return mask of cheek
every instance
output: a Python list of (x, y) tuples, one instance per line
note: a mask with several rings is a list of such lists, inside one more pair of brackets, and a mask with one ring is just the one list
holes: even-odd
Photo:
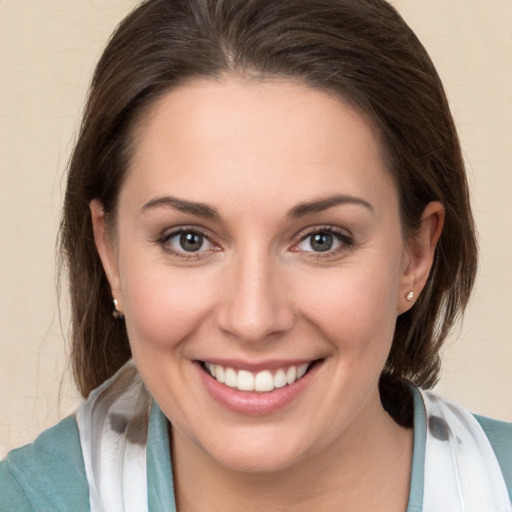
[(123, 296), (126, 322), (131, 346), (140, 345), (164, 350), (187, 338), (202, 322), (208, 313), (214, 300), (213, 289), (209, 284), (211, 277), (200, 271), (196, 272), (184, 271), (180, 272), (161, 265), (143, 265), (131, 264), (126, 269), (122, 292)]
[(351, 350), (355, 353), (372, 351), (385, 352), (390, 349), (396, 321), (396, 311), (398, 296), (399, 273), (397, 268), (386, 268), (381, 264), (361, 266), (353, 265), (320, 274), (302, 276), (300, 288), (295, 291), (302, 313), (326, 335), (341, 350), (346, 351)]

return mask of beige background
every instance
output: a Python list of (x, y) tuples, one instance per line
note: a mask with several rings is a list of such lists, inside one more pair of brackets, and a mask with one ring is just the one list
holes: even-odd
[[(0, 457), (8, 449), (34, 439), (35, 434), (75, 408), (78, 396), (72, 385), (66, 362), (66, 299), (62, 299), (61, 318), (56, 297), (54, 251), (63, 185), (62, 179), (93, 66), (112, 29), (138, 1), (131, 0), (0, 0), (0, 230), (2, 241), (0, 256), (0, 405)], [(446, 348), (441, 391), (474, 411), (512, 422), (512, 210), (512, 0), (393, 0), (427, 47), (444, 81), (459, 130), (468, 168), (481, 244), (481, 264), (476, 292), (463, 324)]]

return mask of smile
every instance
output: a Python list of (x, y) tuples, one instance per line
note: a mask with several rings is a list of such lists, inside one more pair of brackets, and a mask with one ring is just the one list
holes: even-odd
[(319, 359), (288, 361), (269, 361), (256, 364), (239, 361), (204, 361), (196, 360), (195, 368), (199, 371), (198, 375), (209, 395), (220, 405), (235, 413), (255, 417), (259, 417), (275, 413), (284, 409), (301, 396), (311, 385), (316, 375), (322, 367), (325, 359)]
[(245, 370), (236, 370), (230, 367), (225, 367), (218, 364), (204, 363), (205, 368), (216, 381), (229, 387), (237, 389), (241, 391), (253, 391), (261, 393), (267, 393), (294, 383), (305, 375), (308, 369), (314, 363), (310, 362), (299, 365), (295, 365), (269, 370), (264, 370), (257, 372), (252, 372)]

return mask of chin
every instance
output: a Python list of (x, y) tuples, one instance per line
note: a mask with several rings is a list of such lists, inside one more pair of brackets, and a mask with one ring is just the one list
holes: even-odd
[(216, 462), (228, 470), (239, 473), (266, 474), (274, 473), (286, 470), (298, 463), (302, 459), (297, 454), (277, 452), (274, 448), (260, 449), (256, 452), (249, 452), (245, 449), (240, 452), (235, 452), (219, 454), (216, 458)]
[(201, 447), (215, 463), (230, 471), (242, 473), (273, 473), (289, 469), (307, 458), (309, 454), (315, 451), (311, 445), (311, 440), (301, 439), (296, 434), (291, 439), (288, 432), (284, 433), (270, 432), (249, 432), (245, 429), (244, 435), (235, 435), (223, 436), (225, 440), (217, 442), (212, 446), (211, 442)]

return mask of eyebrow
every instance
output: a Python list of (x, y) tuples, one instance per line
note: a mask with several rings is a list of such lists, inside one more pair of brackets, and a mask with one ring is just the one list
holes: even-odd
[(164, 196), (152, 199), (141, 208), (142, 212), (145, 213), (150, 210), (162, 207), (171, 207), (179, 211), (201, 217), (212, 219), (219, 219), (220, 217), (217, 210), (215, 208), (203, 203), (189, 201), (170, 196)]
[(318, 199), (311, 201), (300, 203), (292, 208), (288, 213), (288, 218), (299, 218), (309, 214), (317, 213), (341, 204), (351, 204), (360, 205), (366, 208), (373, 213), (375, 208), (367, 201), (358, 197), (350, 195), (337, 194), (327, 197)]
[[(337, 194), (331, 196), (297, 204), (288, 212), (287, 217), (292, 218), (299, 218), (311, 214), (317, 213), (341, 204), (354, 204), (363, 206), (373, 213), (374, 211), (373, 207), (370, 203), (363, 199), (355, 196)], [(153, 199), (146, 203), (141, 209), (143, 213), (155, 209), (162, 207), (171, 207), (179, 211), (201, 217), (212, 219), (221, 219), (217, 209), (204, 203), (188, 201), (171, 196), (161, 196)]]

